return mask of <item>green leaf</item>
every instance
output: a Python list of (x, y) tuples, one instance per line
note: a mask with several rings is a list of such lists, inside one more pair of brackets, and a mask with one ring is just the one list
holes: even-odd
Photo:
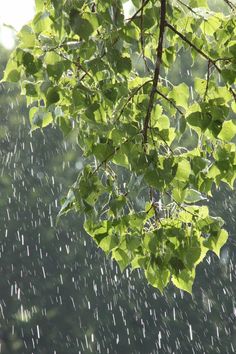
[(186, 182), (188, 179), (191, 172), (191, 166), (189, 161), (185, 159), (185, 160), (180, 161), (178, 164), (178, 166), (175, 178), (179, 180), (180, 181)]
[(168, 98), (173, 99), (178, 107), (179, 106), (180, 106), (187, 109), (188, 108), (189, 90), (188, 86), (184, 83), (181, 83), (173, 88), (171, 92), (168, 94)]
[[(160, 128), (159, 129), (160, 131), (169, 129), (170, 127), (170, 122), (169, 118), (165, 115), (161, 115), (156, 123), (154, 123), (154, 127)], [(168, 138), (170, 138), (169, 135)]]
[(2, 81), (14, 82), (18, 82), (20, 78), (21, 74), (20, 73), (20, 69), (17, 64), (13, 56), (13, 54), (10, 58), (4, 71), (4, 75)]
[(219, 18), (219, 14), (216, 15), (218, 16), (210, 16), (206, 19), (204, 19), (200, 27), (201, 27), (202, 32), (206, 35), (213, 36), (218, 28), (219, 28), (221, 24), (221, 20)]
[(82, 17), (78, 10), (73, 9), (72, 11), (71, 9), (69, 20), (70, 18), (70, 25), (74, 33), (79, 35), (82, 39), (88, 40), (89, 36), (93, 33), (94, 29), (93, 26), (89, 20)]
[(176, 188), (173, 190), (173, 194), (172, 192), (174, 200), (178, 203), (182, 203), (184, 201), (186, 194), (186, 190), (180, 188)]
[(198, 8), (196, 7), (204, 7), (208, 8), (207, 0), (190, 0), (189, 6), (194, 8), (194, 7)]
[(110, 62), (112, 65), (113, 70), (119, 73), (121, 73), (125, 75), (128, 75), (132, 68), (132, 65), (131, 60), (127, 55), (123, 55), (123, 57), (118, 50), (114, 49), (109, 51), (108, 55)]
[(60, 100), (60, 96), (57, 88), (49, 88), (49, 90), (48, 90), (46, 95), (47, 105), (48, 106), (57, 102)]
[(38, 107), (40, 108), (34, 107), (30, 109), (29, 116), (31, 125), (31, 129), (32, 131), (38, 128), (44, 128), (53, 122), (53, 118), (51, 113), (47, 111), (47, 109), (43, 107)]
[(38, 96), (38, 92), (37, 87), (36, 85), (26, 80), (26, 82), (25, 80), (23, 84), (25, 89), (25, 90), (24, 92), (22, 88), (22, 95), (23, 93), (27, 96), (33, 97), (37, 97)]
[(64, 199), (60, 210), (58, 214), (58, 216), (61, 216), (65, 214), (73, 208), (73, 205), (75, 201), (75, 196), (72, 190), (70, 189), (68, 193), (66, 198)]
[(159, 238), (157, 232), (148, 232), (150, 233), (146, 233), (143, 240), (143, 244), (146, 249), (151, 252), (155, 254), (157, 250), (160, 240), (159, 242)]
[(84, 173), (80, 178), (77, 189), (76, 190), (78, 194), (78, 196), (84, 200), (85, 202), (91, 206), (94, 206), (98, 200), (101, 195), (107, 190), (106, 186), (104, 186), (100, 179), (96, 176), (98, 175), (86, 173), (86, 171), (84, 171)]
[(145, 271), (145, 275), (149, 283), (154, 287), (159, 289), (162, 294), (165, 287), (166, 287), (169, 282), (170, 278), (170, 271), (167, 269), (159, 269), (155, 267), (155, 270), (153, 267), (149, 266)]
[(64, 116), (59, 116), (58, 118), (58, 122), (59, 126), (62, 131), (64, 136), (66, 137), (72, 130), (72, 125), (70, 120), (66, 118), (62, 117)]
[(18, 37), (20, 41), (22, 49), (23, 48), (34, 48), (36, 40), (36, 38), (34, 33), (32, 29), (29, 25), (24, 25), (21, 30), (18, 34)]
[(147, 184), (151, 186), (152, 187), (156, 188), (161, 189), (164, 187), (164, 180), (162, 176), (160, 175), (159, 171), (155, 170), (148, 169), (145, 173), (144, 178)]
[(51, 27), (53, 24), (53, 23), (50, 18), (50, 13), (46, 11), (39, 11), (35, 16), (32, 22), (32, 27), (35, 32), (35, 33), (40, 34), (38, 33), (50, 31)]
[(36, 10), (36, 12), (38, 12), (44, 9), (44, 6), (45, 0), (35, 0)]
[(231, 85), (235, 83), (236, 77), (236, 70), (230, 69), (223, 69), (221, 73), (225, 81), (226, 82)]
[(26, 51), (25, 50), (22, 54), (22, 64), (23, 64), (25, 68), (25, 72), (27, 76), (30, 76), (35, 74), (39, 72), (42, 67), (42, 61), (39, 59), (35, 57), (30, 53)]
[(133, 251), (135, 250), (140, 246), (141, 242), (141, 237), (136, 235), (127, 235), (126, 238), (126, 242), (127, 248), (128, 250)]
[(186, 117), (188, 124), (192, 125), (190, 126), (198, 127), (202, 130), (205, 131), (210, 124), (212, 120), (212, 114), (211, 116), (210, 112), (203, 112), (201, 108), (198, 104), (193, 104), (189, 109)]
[(116, 248), (116, 249), (112, 251), (112, 258), (116, 260), (119, 266), (121, 271), (123, 272), (123, 271), (128, 265), (130, 261), (130, 260), (126, 252), (120, 248)]
[(132, 65), (130, 58), (126, 56), (122, 56), (124, 57), (121, 57), (119, 61), (117, 61), (116, 66), (117, 71), (124, 74), (125, 75), (129, 75), (130, 71), (131, 71)]
[(185, 196), (184, 201), (187, 203), (194, 203), (204, 200), (208, 199), (205, 197), (199, 192), (193, 189), (188, 189)]
[(126, 200), (125, 196), (121, 195), (111, 201), (110, 204), (110, 208), (114, 215), (117, 216), (117, 214), (121, 208), (122, 209), (125, 205), (126, 204)]
[(115, 164), (119, 166), (128, 167), (129, 165), (129, 163), (127, 155), (122, 152), (122, 150), (120, 150), (113, 156), (112, 160)]
[(236, 112), (236, 102), (232, 102), (232, 109), (235, 114)]
[[(117, 237), (113, 235), (105, 235), (99, 234), (103, 237), (96, 237), (97, 235), (95, 234), (94, 238), (98, 243), (99, 247), (106, 253), (108, 253), (116, 247), (118, 243)], [(122, 257), (120, 256), (121, 252), (121, 250), (116, 254), (117, 256), (117, 260), (121, 260), (122, 262)], [(122, 267), (122, 263), (121, 261), (121, 265)]]
[(99, 161), (103, 161), (107, 160), (107, 161), (112, 158), (115, 152), (114, 147), (108, 143), (102, 143), (94, 145), (92, 151), (94, 155)]
[(194, 173), (194, 174), (198, 175), (197, 174), (205, 169), (210, 163), (211, 162), (207, 159), (203, 158), (199, 156), (194, 156), (194, 157), (191, 162), (192, 169)]
[(201, 97), (205, 94), (207, 85), (207, 81), (203, 79), (196, 77), (198, 78), (194, 78), (194, 87), (196, 91)]
[(133, 270), (139, 268), (145, 268), (145, 266), (147, 262), (147, 257), (145, 256), (139, 256), (139, 255), (135, 257), (131, 262), (132, 271)]
[(163, 113), (163, 107), (161, 105), (157, 104), (156, 104), (152, 112), (151, 123), (152, 123), (152, 127), (158, 127), (158, 123), (161, 119), (162, 111)]
[(38, 41), (39, 39), (41, 46), (42, 44), (42, 48), (46, 51), (54, 50), (57, 46), (57, 41), (56, 43), (55, 38), (52, 37), (41, 33), (38, 37)]
[(65, 65), (63, 60), (57, 53), (51, 52), (47, 52), (44, 58), (44, 62), (46, 65), (46, 69), (49, 76), (55, 78), (55, 79), (59, 79), (62, 75), (63, 74), (65, 69)]
[(220, 251), (222, 247), (223, 246), (224, 246), (227, 241), (228, 237), (228, 232), (225, 230), (223, 229), (219, 231), (218, 232), (211, 235), (210, 235), (206, 241), (204, 241), (204, 246), (211, 250), (219, 257), (220, 257)]
[(184, 248), (184, 249), (181, 253), (181, 258), (183, 261), (183, 262), (188, 269), (191, 270), (198, 264), (201, 258), (202, 250), (202, 248), (200, 242), (193, 239), (191, 241), (191, 245), (188, 247)]
[(192, 288), (195, 277), (195, 270), (189, 271), (191, 270), (181, 270), (178, 275), (172, 275), (172, 281), (174, 285), (178, 288), (183, 290), (191, 294), (192, 292)]
[(218, 138), (220, 138), (220, 139), (228, 142), (232, 140), (235, 137), (236, 133), (236, 124), (231, 120), (227, 121), (225, 121), (222, 126), (222, 128), (219, 134), (218, 133)]
[(96, 51), (96, 42), (95, 42), (91, 39), (81, 44), (80, 42), (79, 51), (80, 55), (83, 59), (87, 60), (91, 58)]

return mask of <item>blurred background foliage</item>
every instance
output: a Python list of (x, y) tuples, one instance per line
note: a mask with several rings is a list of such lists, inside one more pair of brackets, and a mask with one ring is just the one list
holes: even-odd
[[(209, 202), (212, 213), (221, 216), (225, 220), (230, 239), (222, 251), (220, 261), (211, 253), (198, 268), (192, 296), (169, 286), (162, 295), (147, 284), (142, 273), (136, 271), (131, 274), (128, 268), (122, 275), (116, 265), (105, 256), (82, 230), (82, 222), (78, 215), (69, 214), (56, 224), (56, 216), (60, 208), (60, 200), (74, 181), (81, 166), (82, 160), (76, 141), (76, 133), (64, 140), (59, 130), (53, 126), (42, 131), (38, 130), (31, 135), (27, 109), (24, 100), (19, 94), (17, 86), (0, 84), (0, 221), (0, 269), (2, 275), (0, 285), (0, 353), (12, 354), (117, 353), (233, 353), (236, 349), (236, 300), (235, 243), (236, 193), (223, 186), (213, 193), (213, 198)], [(186, 81), (190, 86), (195, 70), (201, 71), (201, 65), (192, 69), (186, 57), (186, 63), (181, 63), (181, 69), (176, 65), (170, 76), (183, 75)], [(0, 46), (0, 70), (2, 74), (9, 54), (4, 48)]]

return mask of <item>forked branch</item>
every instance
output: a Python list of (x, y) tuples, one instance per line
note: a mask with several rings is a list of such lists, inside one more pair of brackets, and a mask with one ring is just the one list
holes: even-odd
[[(176, 34), (185, 42), (203, 57), (207, 60), (210, 65), (214, 66), (217, 71), (221, 74), (221, 72), (222, 72), (220, 68), (216, 63), (216, 61), (209, 57), (209, 55), (204, 52), (199, 48), (184, 35), (180, 32), (168, 22), (166, 20), (165, 25), (169, 28)], [(232, 95), (235, 101), (236, 101), (236, 93), (228, 84), (228, 89)]]

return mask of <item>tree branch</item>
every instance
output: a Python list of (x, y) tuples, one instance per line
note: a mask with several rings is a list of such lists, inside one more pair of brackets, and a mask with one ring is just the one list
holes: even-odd
[[(204, 52), (193, 43), (185, 36), (181, 33), (174, 27), (168, 22), (166, 20), (165, 25), (169, 28), (176, 34), (191, 47), (196, 51), (203, 57), (213, 66), (215, 67), (217, 71), (221, 74), (221, 70), (219, 66), (216, 64), (216, 60), (214, 60), (211, 58)], [(236, 94), (232, 88), (228, 86), (228, 88), (234, 99), (236, 102)]]
[(152, 82), (151, 78), (150, 80), (145, 81), (144, 83), (134, 90), (127, 99), (122, 108), (116, 120), (117, 121), (119, 120), (123, 113), (125, 108), (127, 105), (138, 92), (148, 83)]
[(218, 66), (213, 59), (212, 59), (205, 53), (193, 43), (168, 22), (166, 20), (166, 26), (168, 27), (184, 41), (191, 47), (194, 49), (213, 65), (214, 65), (218, 72), (221, 72), (220, 68)]
[(151, 116), (152, 108), (153, 110), (154, 99), (156, 91), (160, 73), (160, 69), (162, 60), (163, 47), (164, 33), (166, 21), (165, 19), (166, 17), (166, 0), (161, 0), (160, 17), (160, 22), (159, 37), (157, 49), (157, 56), (154, 75), (152, 89), (150, 95), (148, 107), (146, 115), (144, 122), (143, 131), (143, 141), (145, 145), (147, 142), (147, 133)]
[(143, 22), (143, 17), (144, 13), (143, 15), (144, 8), (143, 3), (144, 5), (144, 0), (142, 0), (141, 14), (140, 19), (140, 39), (142, 55), (144, 62), (145, 65), (148, 72), (150, 73), (150, 70), (147, 64), (147, 61), (145, 55), (145, 48), (144, 39)]
[(174, 101), (169, 98), (161, 92), (160, 91), (156, 89), (156, 93), (162, 97), (164, 99), (170, 103), (180, 114), (184, 116), (184, 114), (178, 107), (174, 102)]
[(236, 8), (236, 6), (229, 0), (224, 0), (225, 3), (233, 10), (235, 10)]
[(127, 19), (128, 22), (132, 21), (136, 18), (139, 13), (143, 11), (144, 7), (147, 5), (150, 0), (145, 0), (144, 2), (143, 0), (142, 6), (135, 12), (133, 16)]
[(203, 17), (195, 11), (188, 5), (184, 3), (180, 0), (177, 0), (181, 5), (185, 7), (191, 12), (197, 16), (201, 18)]
[(128, 137), (124, 142), (123, 140), (122, 144), (114, 148), (114, 150), (105, 158), (100, 163), (91, 174), (92, 177), (103, 165), (107, 163), (110, 158), (116, 154), (116, 152), (120, 150), (123, 144), (127, 143), (128, 142), (133, 140), (131, 139), (134, 139), (137, 135), (141, 134), (140, 130), (139, 132), (130, 137)]

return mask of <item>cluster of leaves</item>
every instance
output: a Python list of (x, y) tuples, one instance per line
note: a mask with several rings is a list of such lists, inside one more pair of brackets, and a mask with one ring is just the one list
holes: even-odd
[[(178, 0), (134, 0), (127, 2), (116, 0), (93, 1), (89, 0), (36, 0), (36, 15), (31, 22), (23, 27), (19, 34), (19, 44), (12, 54), (5, 71), (4, 81), (20, 82), (22, 93), (27, 99), (32, 130), (57, 123), (65, 135), (78, 128), (78, 142), (83, 153), (83, 167), (76, 181), (63, 202), (60, 215), (74, 209), (85, 216), (85, 229), (102, 249), (116, 260), (122, 270), (130, 264), (133, 269), (142, 268), (149, 283), (162, 291), (170, 280), (179, 288), (191, 292), (196, 267), (210, 249), (218, 255), (227, 238), (222, 219), (210, 216), (207, 206), (202, 205), (211, 195), (213, 186), (218, 187), (221, 181), (233, 186), (236, 175), (236, 147), (233, 141), (236, 133), (235, 115), (236, 111), (236, 93), (235, 89), (236, 73), (236, 24), (234, 6), (227, 1), (231, 14), (216, 13), (210, 10), (206, 0), (192, 0), (185, 2)], [(174, 85), (169, 79), (169, 73), (185, 54), (193, 64), (202, 66), (202, 76), (194, 78), (190, 88), (180, 76)]]

